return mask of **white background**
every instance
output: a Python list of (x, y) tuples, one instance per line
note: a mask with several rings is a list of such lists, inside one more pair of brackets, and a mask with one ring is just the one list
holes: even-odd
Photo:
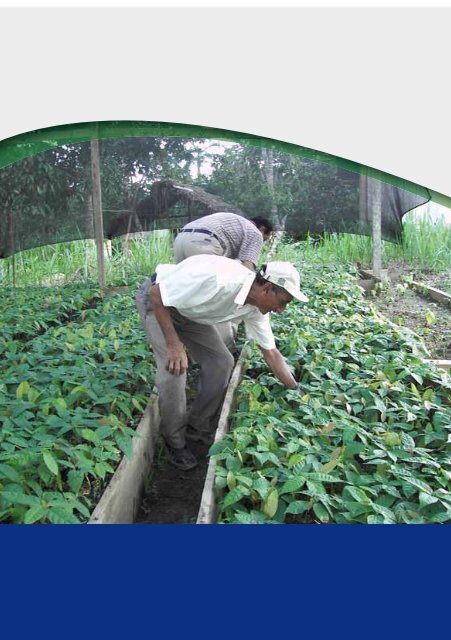
[(299, 144), (371, 166), (451, 196), (451, 104), (450, 97), (451, 35), (451, 9), (263, 8), (78, 9), (32, 8), (10, 9), (0, 8), (1, 102), (0, 139), (40, 128), (85, 121), (108, 120), (143, 120), (193, 124), (239, 131)]

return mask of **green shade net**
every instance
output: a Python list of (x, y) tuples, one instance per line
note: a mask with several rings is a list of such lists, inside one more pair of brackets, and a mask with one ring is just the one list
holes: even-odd
[[(294, 145), (237, 133), (191, 126), (160, 123), (90, 123), (40, 130), (0, 142), (0, 259), (33, 247), (94, 237), (90, 140), (100, 138), (100, 156), (103, 224), (105, 238), (158, 229), (175, 229), (200, 216), (217, 211), (232, 211), (248, 217), (265, 216), (297, 237), (328, 232), (371, 234), (375, 194), (379, 194), (382, 238), (396, 242), (401, 238), (403, 214), (431, 200), (431, 193), (423, 187), (345, 160)], [(225, 147), (213, 157), (210, 174), (193, 176), (193, 165), (205, 161), (205, 149), (213, 140)]]

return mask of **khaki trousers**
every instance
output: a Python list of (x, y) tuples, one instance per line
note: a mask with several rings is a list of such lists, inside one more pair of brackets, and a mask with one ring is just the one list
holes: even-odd
[(165, 338), (155, 317), (147, 291), (151, 283), (149, 278), (140, 288), (136, 296), (136, 303), (154, 354), (157, 369), (155, 382), (159, 395), (159, 406), (161, 418), (160, 432), (167, 443), (175, 448), (185, 446), (185, 428), (188, 423), (199, 431), (210, 432), (210, 421), (220, 407), (235, 361), (214, 326), (198, 324), (184, 317), (173, 308), (169, 308), (174, 326), (188, 353), (200, 367), (198, 391), (188, 416), (186, 406), (186, 374), (176, 376), (166, 371), (167, 354)]

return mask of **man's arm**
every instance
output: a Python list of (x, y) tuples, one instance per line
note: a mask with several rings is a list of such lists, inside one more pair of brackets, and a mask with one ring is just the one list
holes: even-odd
[(243, 260), (241, 261), (243, 265), (249, 269), (254, 272), (255, 271), (255, 267), (254, 263), (251, 262), (247, 260)]
[(152, 302), (154, 313), (164, 335), (167, 347), (167, 362), (166, 369), (172, 374), (179, 375), (185, 372), (188, 366), (188, 361), (184, 346), (175, 330), (169, 310), (163, 304), (160, 291), (160, 287), (157, 283), (150, 287), (148, 292)]
[(265, 349), (260, 347), (264, 358), (267, 364), (277, 378), (286, 386), (291, 389), (298, 389), (298, 384), (288, 368), (285, 360), (280, 352), (277, 348), (271, 349)]

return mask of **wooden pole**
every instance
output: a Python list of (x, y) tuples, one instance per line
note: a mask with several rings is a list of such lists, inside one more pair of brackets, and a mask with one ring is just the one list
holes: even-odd
[(12, 276), (12, 283), (14, 288), (16, 285), (16, 275), (15, 252), (15, 244), (14, 239), (15, 235), (14, 231), (14, 219), (12, 210), (8, 210), (7, 215), (9, 230), (9, 251), (11, 256)]
[(381, 182), (378, 180), (370, 180), (369, 185), (372, 220), (372, 237), (373, 259), (373, 276), (378, 279), (381, 279), (382, 256), (381, 222)]
[(94, 231), (96, 246), (99, 286), (105, 288), (104, 244), (101, 190), (100, 165), (99, 140), (91, 140), (91, 163), (93, 190), (93, 213)]
[(363, 228), (368, 224), (368, 179), (366, 175), (359, 175), (359, 212), (360, 222)]

